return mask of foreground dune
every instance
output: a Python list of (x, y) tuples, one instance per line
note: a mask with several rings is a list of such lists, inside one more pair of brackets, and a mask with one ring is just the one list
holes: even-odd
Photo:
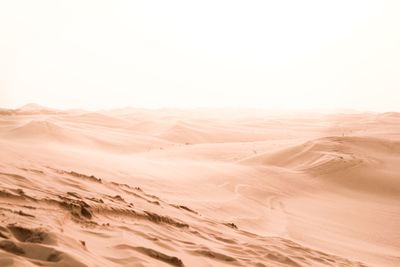
[(108, 110), (96, 113), (77, 110), (65, 111), (50, 109), (31, 104), (16, 110), (1, 110), (0, 125), (0, 266), (371, 266), (400, 266), (400, 113), (371, 114), (275, 114), (258, 111), (210, 110), (161, 110), (157, 111), (133, 109)]

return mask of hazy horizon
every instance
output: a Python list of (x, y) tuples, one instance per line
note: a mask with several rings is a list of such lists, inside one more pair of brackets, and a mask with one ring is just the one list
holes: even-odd
[(2, 39), (0, 46), (0, 107), (13, 108), (32, 103), (58, 108), (83, 108), (93, 110), (129, 106), (143, 108), (173, 108), (220, 107), (293, 110), (325, 109), (330, 110), (350, 109), (381, 112), (399, 111), (400, 95), (400, 16), (400, 2), (396, 1), (273, 1), (208, 1), (197, 3), (182, 1), (155, 2), (103, 1), (11, 1), (0, 3), (0, 32)]
[(59, 111), (79, 110), (91, 112), (104, 112), (116, 110), (130, 109), (134, 110), (153, 111), (169, 110), (184, 111), (184, 110), (191, 111), (207, 111), (236, 112), (242, 111), (248, 113), (260, 112), (259, 116), (267, 112), (272, 112), (272, 114), (291, 114), (295, 113), (306, 114), (327, 114), (344, 113), (349, 114), (372, 113), (389, 113), (393, 112), (397, 113), (399, 111), (393, 110), (386, 110), (380, 111), (345, 108), (302, 108), (274, 108), (262, 107), (218, 106), (203, 106), (181, 107), (168, 106), (154, 107), (142, 107), (129, 105), (125, 106), (117, 106), (104, 108), (71, 106), (69, 107), (59, 107), (30, 102), (19, 106), (0, 106), (0, 109), (15, 110), (23, 109), (31, 105), (33, 111), (41, 108)]

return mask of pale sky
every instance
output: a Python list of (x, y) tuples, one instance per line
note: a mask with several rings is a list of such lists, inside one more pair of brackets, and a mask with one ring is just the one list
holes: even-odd
[(400, 1), (307, 0), (245, 1), (164, 1), (69, 1), (32, 1), (0, 0), (0, 107), (16, 107), (32, 102), (51, 107), (64, 108), (80, 107), (92, 109), (130, 106), (151, 108), (166, 107), (237, 107), (293, 109), (335, 109), (346, 108), (376, 111), (400, 111)]

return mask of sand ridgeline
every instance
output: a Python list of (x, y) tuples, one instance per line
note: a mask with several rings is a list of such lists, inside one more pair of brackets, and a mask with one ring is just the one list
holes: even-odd
[(205, 109), (177, 110), (172, 109), (156, 110), (124, 109), (90, 112), (79, 110), (57, 110), (30, 104), (17, 110), (0, 110), (0, 266), (271, 266), (400, 266), (400, 113), (308, 114), (283, 114), (261, 111), (209, 110)]

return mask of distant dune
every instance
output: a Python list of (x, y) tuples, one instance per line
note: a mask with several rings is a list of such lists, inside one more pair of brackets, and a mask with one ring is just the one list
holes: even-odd
[(59, 126), (54, 123), (44, 120), (33, 120), (19, 127), (13, 128), (15, 129), (10, 130), (7, 136), (11, 137), (20, 138), (39, 138), (45, 141), (57, 140), (62, 141), (70, 138), (72, 134), (65, 129)]
[(32, 104), (16, 109), (0, 111), (0, 266), (116, 266), (274, 266), (400, 266), (400, 113), (316, 114), (263, 113), (259, 111), (213, 110), (200, 109), (190, 110), (146, 110), (129, 108), (91, 112), (80, 110), (56, 110)]
[(75, 115), (71, 115), (63, 117), (64, 120), (69, 120), (72, 122), (74, 122), (90, 124), (98, 126), (113, 127), (123, 128), (127, 125), (129, 125), (129, 121), (115, 117), (109, 116), (104, 114), (93, 112), (83, 112), (83, 113)]
[(0, 115), (29, 115), (50, 114), (54, 114), (61, 113), (61, 111), (54, 109), (53, 109), (36, 104), (32, 103), (30, 103), (16, 109), (4, 109), (0, 108)]

